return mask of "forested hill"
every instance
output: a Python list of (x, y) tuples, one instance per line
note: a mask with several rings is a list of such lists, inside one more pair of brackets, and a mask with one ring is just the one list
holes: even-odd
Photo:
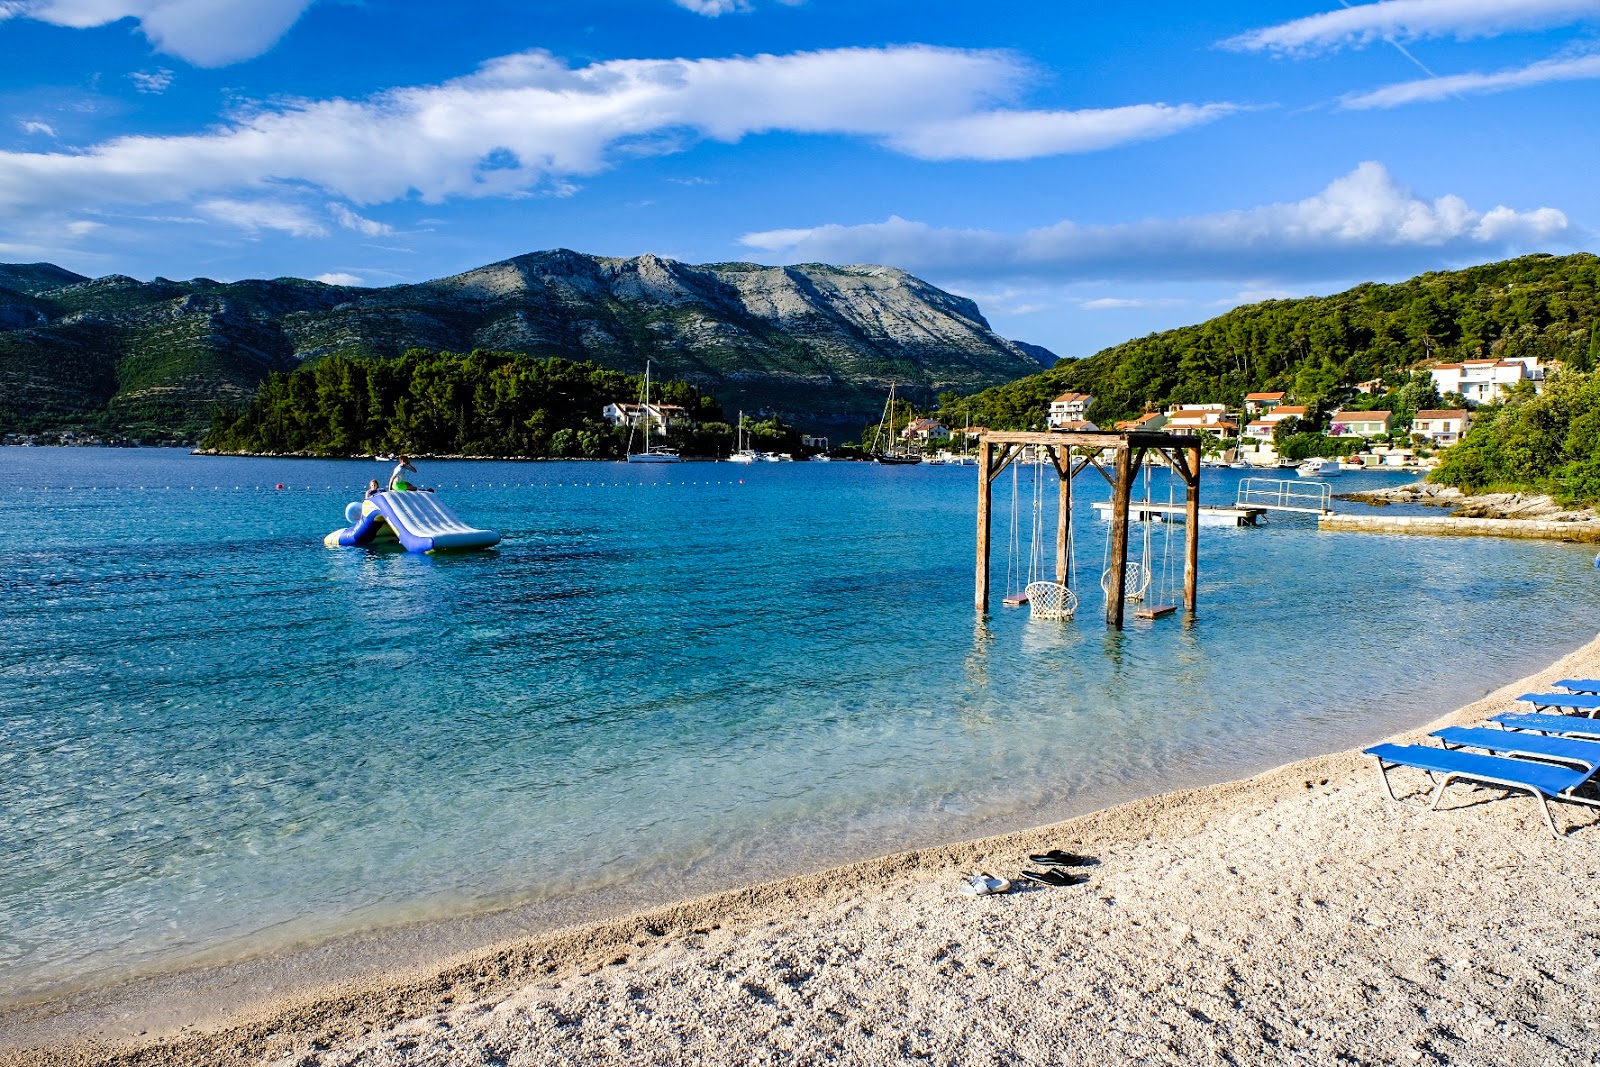
[(1051, 398), (1071, 389), (1096, 398), (1088, 416), (1101, 426), (1173, 403), (1223, 402), (1236, 407), (1248, 391), (1286, 390), (1301, 404), (1336, 395), (1342, 387), (1388, 375), (1423, 361), (1533, 355), (1583, 371), (1600, 363), (1600, 258), (1582, 254), (1563, 257), (1538, 255), (1456, 271), (1429, 273), (1399, 284), (1368, 284), (1328, 297), (1269, 301), (1236, 309), (1203, 323), (1130, 340), (1084, 359), (1060, 361), (1052, 370), (964, 398), (941, 397), (941, 413), (948, 426), (969, 423), (997, 428), (1025, 428), (1042, 420)]
[(533, 253), (429, 282), (368, 289), (292, 278), (231, 282), (105, 277), (91, 280), (50, 264), (0, 264), (0, 431), (92, 426), (116, 430), (192, 433), (208, 424), (214, 407), (247, 402), (267, 375), (337, 356), (358, 359), (392, 359), (413, 348), (455, 351), (483, 349), (590, 362), (634, 374), (652, 360), (658, 370), (717, 398), (727, 410), (773, 413), (804, 425), (856, 425), (881, 409), (890, 382), (927, 404), (942, 390), (971, 392), (1035, 372), (1055, 357), (995, 335), (975, 304), (891, 267), (811, 264), (781, 268), (731, 262), (698, 267), (651, 255), (612, 259), (559, 250)]

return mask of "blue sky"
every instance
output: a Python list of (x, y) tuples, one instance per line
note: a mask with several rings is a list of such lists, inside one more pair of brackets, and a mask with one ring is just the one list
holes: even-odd
[(0, 0), (0, 261), (52, 261), (81, 273), (229, 279), (294, 275), (376, 286), (436, 277), (554, 246), (619, 257), (650, 252), (689, 261), (890, 263), (976, 299), (1000, 332), (1072, 356), (1268, 297), (1320, 293), (1533, 251), (1594, 250), (1600, 165), (1600, 0), (1382, 0), (1366, 3), (1107, 4), (1066, 1), (985, 5), (877, 0), (478, 0), (470, 6), (391, 0)]

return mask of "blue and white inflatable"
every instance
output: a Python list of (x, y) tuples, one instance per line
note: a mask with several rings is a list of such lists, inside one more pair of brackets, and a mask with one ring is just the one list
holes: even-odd
[(477, 529), (466, 524), (431, 492), (412, 490), (374, 492), (363, 501), (353, 502), (345, 510), (349, 528), (329, 533), (324, 540), (326, 547), (354, 547), (400, 543), (410, 552), (428, 553), (489, 548), (501, 541), (501, 534), (494, 530)]

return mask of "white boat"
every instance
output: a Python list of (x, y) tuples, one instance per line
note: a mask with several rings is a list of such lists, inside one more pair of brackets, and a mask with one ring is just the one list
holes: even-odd
[(1337, 463), (1322, 457), (1311, 457), (1294, 468), (1298, 476), (1302, 478), (1325, 478), (1338, 476), (1341, 472)]
[[(651, 445), (651, 427), (654, 420), (650, 413), (650, 361), (647, 361), (641, 392), (640, 410), (640, 420), (643, 424), (644, 436), (644, 450), (635, 454), (632, 448), (632, 434), (630, 429), (629, 451), (627, 457), (628, 463), (674, 463), (681, 462), (681, 457), (676, 450), (663, 445)], [(661, 422), (666, 421), (662, 415)]]
[(756, 451), (748, 447), (744, 439), (744, 423), (742, 411), (740, 411), (736, 432), (736, 449), (729, 457), (730, 462), (742, 464), (754, 464), (760, 457)]
[(832, 458), (824, 453), (819, 453), (810, 457), (810, 462), (832, 462)]

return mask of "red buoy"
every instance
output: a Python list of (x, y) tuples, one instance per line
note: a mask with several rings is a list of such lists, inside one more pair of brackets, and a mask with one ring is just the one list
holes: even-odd
[(277, 483), (275, 487), (278, 490), (283, 490), (285, 487), (283, 483)]

